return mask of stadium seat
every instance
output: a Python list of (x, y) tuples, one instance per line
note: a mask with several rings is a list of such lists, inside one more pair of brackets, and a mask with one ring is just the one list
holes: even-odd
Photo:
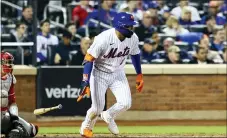
[(204, 32), (206, 28), (206, 25), (191, 25), (189, 28), (190, 32)]
[(191, 32), (189, 33), (177, 35), (176, 39), (179, 41), (187, 42), (190, 46), (191, 45), (195, 42), (197, 42), (202, 38), (203, 34), (204, 33), (193, 32)]

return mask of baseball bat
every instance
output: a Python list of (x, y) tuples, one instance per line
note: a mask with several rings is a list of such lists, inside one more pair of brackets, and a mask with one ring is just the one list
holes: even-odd
[(43, 108), (35, 109), (34, 112), (35, 115), (40, 115), (48, 112), (54, 110), (58, 109), (62, 109), (62, 105), (60, 104), (57, 106), (47, 108)]

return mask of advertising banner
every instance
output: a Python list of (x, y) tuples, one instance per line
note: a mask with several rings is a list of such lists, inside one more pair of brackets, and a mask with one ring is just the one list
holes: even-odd
[(82, 78), (82, 74), (83, 70), (82, 67), (53, 67), (43, 66), (38, 69), (37, 86), (37, 108), (46, 108), (54, 106), (57, 106), (58, 104), (62, 104), (63, 108), (61, 110), (57, 110), (51, 111), (45, 114), (42, 115), (47, 116), (85, 116), (88, 109), (90, 108), (91, 104), (91, 99), (86, 96), (80, 102), (76, 102), (79, 95), (80, 87)]

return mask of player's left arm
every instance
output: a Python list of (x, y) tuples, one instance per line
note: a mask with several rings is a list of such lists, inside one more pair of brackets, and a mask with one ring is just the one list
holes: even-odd
[(141, 92), (144, 84), (142, 71), (141, 66), (140, 54), (140, 50), (138, 46), (139, 46), (139, 41), (137, 38), (134, 44), (136, 45), (134, 45), (132, 50), (130, 54), (131, 56), (132, 63), (135, 69), (137, 74), (136, 83), (136, 88), (138, 92)]
[(16, 77), (15, 79), (14, 75), (12, 75), (12, 82), (10, 87), (8, 100), (9, 102), (9, 111), (11, 118), (11, 120), (18, 120), (18, 107), (16, 103), (16, 100), (14, 87), (16, 83)]

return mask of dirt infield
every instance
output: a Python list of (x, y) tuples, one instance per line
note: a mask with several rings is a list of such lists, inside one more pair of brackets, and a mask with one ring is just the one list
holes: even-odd
[[(118, 121), (118, 120), (116, 121), (118, 125), (127, 126), (154, 126), (175, 125), (180, 126), (178, 125), (191, 126), (226, 126), (227, 124), (226, 120), (163, 120), (145, 121)], [(55, 121), (51, 122), (31, 122), (38, 125), (41, 127), (45, 127), (68, 126), (80, 126), (82, 122), (83, 121)], [(97, 126), (106, 126), (106, 123), (102, 121), (98, 121), (97, 124)]]
[[(109, 134), (97, 134), (93, 136), (96, 138), (155, 138), (155, 137), (159, 138), (163, 137), (161, 138), (166, 138), (181, 137), (181, 138), (185, 137), (189, 138), (187, 137), (203, 137), (216, 138), (214, 137), (219, 138), (223, 138), (221, 137), (225, 138), (227, 136), (223, 134), (224, 135), (198, 135), (200, 134), (196, 135), (195, 134), (191, 135), (193, 134), (177, 135), (150, 135), (136, 134), (132, 135), (132, 134), (127, 135), (127, 134), (117, 136)], [(38, 135), (37, 138), (80, 138), (82, 137), (78, 134), (50, 134), (46, 135)]]

